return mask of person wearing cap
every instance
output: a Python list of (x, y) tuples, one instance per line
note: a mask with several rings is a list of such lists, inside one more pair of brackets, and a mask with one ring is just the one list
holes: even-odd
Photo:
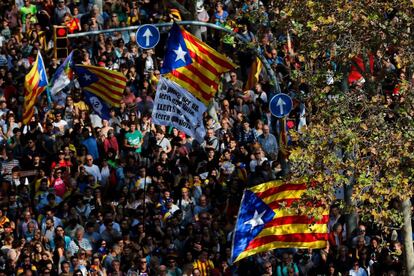
[(63, 22), (64, 24), (64, 19), (67, 14), (71, 16), (71, 12), (69, 8), (65, 5), (65, 0), (58, 0), (58, 4), (54, 10), (54, 16), (53, 20), (56, 25), (61, 25)]
[(55, 194), (60, 197), (63, 198), (65, 194), (66, 190), (66, 184), (64, 180), (63, 179), (63, 172), (62, 168), (59, 167), (55, 169), (53, 178), (52, 179), (52, 185), (54, 189)]

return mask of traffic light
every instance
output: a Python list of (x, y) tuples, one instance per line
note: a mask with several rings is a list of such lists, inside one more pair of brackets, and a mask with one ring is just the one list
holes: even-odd
[(66, 26), (54, 26), (54, 57), (58, 59), (65, 58), (68, 56), (68, 41), (67, 34), (68, 36), (68, 31)]

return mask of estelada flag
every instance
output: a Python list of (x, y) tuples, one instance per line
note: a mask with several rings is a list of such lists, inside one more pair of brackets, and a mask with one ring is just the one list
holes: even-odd
[(217, 91), (221, 74), (233, 70), (236, 66), (224, 55), (218, 52), (176, 24), (173, 25), (169, 33), (166, 52), (161, 70), (161, 74), (178, 84), (202, 101), (206, 105), (214, 96)]
[(108, 104), (114, 107), (119, 107), (122, 99), (124, 90), (126, 86), (126, 77), (120, 72), (115, 71), (106, 69), (105, 68), (87, 65), (77, 65), (74, 67), (74, 71), (78, 77), (79, 84), (82, 88), (84, 90), (96, 95), (97, 96)]
[(280, 208), (282, 205), (289, 206), (295, 201), (300, 200), (306, 189), (306, 183), (285, 183), (281, 181), (271, 181), (250, 188), (244, 191), (235, 228), (232, 247), (232, 262), (236, 262), (242, 259), (255, 254), (279, 248), (325, 248), (327, 244), (328, 234), (328, 229), (327, 224), (329, 220), (328, 211), (324, 213), (322, 219), (316, 220), (306, 214), (297, 214), (295, 211), (284, 208)]
[(43, 59), (39, 51), (35, 61), (33, 64), (32, 68), (29, 72), (25, 77), (24, 88), (24, 96), (23, 115), (22, 120), (23, 124), (28, 124), (33, 116), (34, 114), (34, 106), (36, 102), (38, 97), (46, 88), (48, 84), (48, 81), (44, 64)]

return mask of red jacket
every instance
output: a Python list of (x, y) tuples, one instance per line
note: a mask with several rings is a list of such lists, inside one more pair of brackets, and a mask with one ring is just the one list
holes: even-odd
[(119, 151), (119, 147), (118, 142), (116, 138), (117, 137), (111, 136), (113, 137), (109, 137), (104, 140), (104, 147), (105, 153), (108, 153), (109, 149), (111, 149), (111, 148), (115, 150), (115, 153), (118, 153)]
[(337, 245), (336, 239), (334, 234), (336, 233), (334, 232), (330, 232), (332, 233), (329, 233), (328, 239), (330, 246), (336, 248), (341, 245), (343, 244), (343, 240), (342, 233), (338, 236), (338, 240), (339, 242)]

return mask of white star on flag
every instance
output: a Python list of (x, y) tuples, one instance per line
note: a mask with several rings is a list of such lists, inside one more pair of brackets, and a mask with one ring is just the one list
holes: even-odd
[(188, 53), (182, 49), (181, 45), (179, 45), (178, 49), (173, 51), (177, 54), (175, 55), (177, 55), (175, 61), (176, 63), (178, 60), (182, 60), (185, 63), (186, 62), (185, 57), (185, 55)]
[(86, 81), (90, 81), (91, 80), (91, 76), (87, 74), (86, 75), (85, 73), (84, 78)]
[(256, 227), (264, 224), (262, 218), (266, 212), (266, 210), (265, 210), (260, 214), (259, 215), (256, 209), (254, 215), (254, 216), (249, 220), (243, 223), (246, 224), (250, 224), (251, 226), (250, 232), (251, 231)]

